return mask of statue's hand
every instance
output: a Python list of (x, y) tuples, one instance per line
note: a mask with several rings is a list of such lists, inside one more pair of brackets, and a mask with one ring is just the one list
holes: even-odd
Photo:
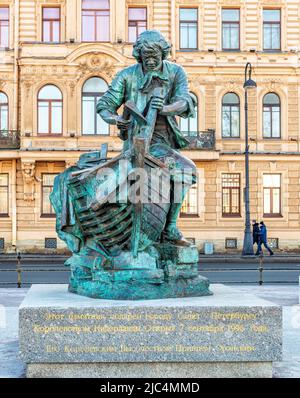
[(153, 97), (151, 101), (151, 106), (153, 109), (157, 109), (159, 111), (163, 109), (164, 105), (164, 99), (163, 99), (159, 97)]
[(118, 129), (122, 131), (120, 132), (128, 131), (132, 124), (132, 120), (127, 120), (125, 119), (121, 116), (117, 116), (116, 119), (116, 124)]
[(160, 112), (161, 115), (168, 116), (174, 116), (182, 114), (182, 113), (187, 111), (188, 107), (188, 104), (186, 100), (180, 100), (171, 104), (163, 106), (163, 107)]

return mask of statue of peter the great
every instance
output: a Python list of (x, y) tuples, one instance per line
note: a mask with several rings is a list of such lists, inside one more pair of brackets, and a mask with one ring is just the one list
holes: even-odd
[[(173, 194), (165, 228), (162, 239), (178, 245), (188, 246), (189, 242), (184, 239), (176, 224), (185, 196), (191, 185), (196, 182), (196, 165), (177, 150), (186, 147), (189, 143), (180, 132), (175, 116), (186, 118), (195, 116), (195, 105), (188, 89), (187, 77), (182, 67), (166, 60), (169, 54), (171, 46), (158, 31), (145, 31), (138, 38), (134, 46), (133, 55), (138, 63), (123, 70), (115, 77), (106, 93), (102, 96), (97, 105), (97, 111), (107, 123), (117, 125), (120, 131), (120, 138), (124, 140), (124, 152), (130, 147), (131, 143), (128, 132), (132, 135), (139, 135), (139, 126), (135, 121), (127, 120), (123, 117), (118, 115), (117, 110), (128, 101), (133, 101), (140, 112), (145, 116), (151, 107), (156, 109), (158, 113), (149, 149), (150, 154), (164, 163), (172, 162), (173, 171), (172, 176), (173, 181), (180, 182), (184, 188), (180, 199), (175, 202)], [(164, 96), (160, 97), (154, 95), (156, 87), (163, 87)], [(185, 175), (192, 176), (192, 178), (186, 178)], [(188, 169), (188, 173), (183, 172)]]

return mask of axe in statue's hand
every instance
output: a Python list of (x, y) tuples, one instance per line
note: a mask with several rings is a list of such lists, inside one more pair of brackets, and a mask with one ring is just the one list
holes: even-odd
[(123, 116), (119, 118), (119, 122), (117, 119), (117, 125), (120, 130), (120, 138), (124, 140), (128, 140), (128, 130), (132, 125), (133, 118), (136, 121), (139, 126), (144, 126), (148, 123), (146, 119), (138, 109), (133, 101), (130, 100), (125, 103), (124, 108)]

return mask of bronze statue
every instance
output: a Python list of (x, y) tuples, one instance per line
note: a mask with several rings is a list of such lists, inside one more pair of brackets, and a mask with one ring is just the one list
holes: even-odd
[[(206, 295), (210, 294), (208, 280), (198, 275), (198, 249), (184, 239), (176, 224), (184, 198), (190, 186), (196, 182), (196, 168), (193, 162), (181, 154), (178, 150), (187, 146), (188, 142), (178, 127), (175, 116), (194, 117), (194, 104), (188, 89), (187, 79), (183, 68), (166, 60), (171, 47), (158, 31), (146, 31), (141, 34), (134, 46), (133, 54), (138, 63), (118, 73), (107, 91), (98, 102), (97, 111), (108, 124), (116, 124), (120, 131), (120, 137), (124, 142), (122, 154), (112, 159), (107, 159), (107, 144), (98, 152), (82, 155), (76, 167), (70, 168), (56, 178), (51, 200), (57, 215), (57, 233), (64, 240), (74, 255), (66, 263), (72, 267), (69, 291), (97, 298), (120, 299), (147, 299)], [(123, 116), (116, 113), (124, 104)]]

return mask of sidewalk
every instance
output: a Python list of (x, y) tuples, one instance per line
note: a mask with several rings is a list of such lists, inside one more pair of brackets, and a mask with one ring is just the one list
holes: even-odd
[[(200, 253), (200, 261), (208, 263), (241, 263), (239, 264), (248, 263), (260, 263), (260, 256), (243, 256), (240, 254), (232, 253), (234, 254), (221, 254), (205, 255)], [(275, 252), (273, 257), (266, 254), (263, 257), (263, 263), (295, 263), (300, 265), (300, 253), (287, 253)]]
[[(231, 287), (245, 293), (248, 292), (275, 303), (283, 307), (283, 361), (274, 363), (274, 368), (273, 377), (278, 378), (300, 378), (300, 316), (299, 293), (299, 286), (282, 285), (257, 286), (243, 286), (239, 285)], [(0, 327), (0, 378), (21, 378), (25, 377), (25, 368), (18, 356), (18, 308), (26, 294), (27, 289), (0, 289), (0, 306), (5, 306), (6, 318), (6, 328)]]
[[(199, 253), (200, 259), (201, 262), (206, 261), (204, 262), (221, 263), (223, 262), (226, 263), (230, 262), (235, 263), (258, 262), (260, 260), (259, 256), (243, 256), (239, 253), (233, 252), (235, 253), (222, 253), (218, 254), (206, 255), (202, 253)], [(299, 263), (300, 266), (300, 253), (294, 253), (276, 252), (276, 250), (274, 256), (269, 256), (266, 252), (262, 259), (266, 263)], [(71, 255), (47, 254), (21, 254), (21, 261), (41, 261), (41, 259), (48, 262), (63, 262), (67, 260)], [(17, 261), (17, 254), (0, 254), (0, 262), (13, 261)]]
[[(24, 261), (30, 261), (34, 262), (35, 261), (39, 261), (43, 260), (47, 262), (58, 262), (56, 261), (62, 262), (66, 261), (71, 255), (47, 254), (22, 254), (21, 252), (21, 264), (23, 260)], [(0, 254), (0, 263), (3, 262), (8, 262), (17, 261), (17, 255), (16, 253), (12, 254), (8, 254), (4, 253), (6, 254)]]

